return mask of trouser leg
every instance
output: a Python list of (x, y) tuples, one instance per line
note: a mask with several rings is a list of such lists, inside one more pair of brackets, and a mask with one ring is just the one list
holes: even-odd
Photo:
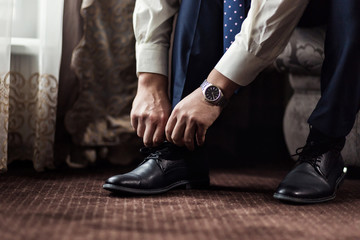
[(223, 49), (222, 31), (223, 13), (223, 0), (183, 0), (181, 6), (179, 13), (175, 31), (173, 52), (172, 55), (172, 86), (171, 90), (173, 107), (183, 98), (189, 94), (198, 87), (214, 67), (222, 55)]
[(323, 64), (321, 80), (321, 97), (315, 109), (311, 115), (308, 121), (313, 127), (329, 137), (345, 137), (350, 131), (355, 121), (356, 115), (360, 106), (360, 13), (360, 0), (330, 0), (330, 6), (325, 45), (325, 59)]

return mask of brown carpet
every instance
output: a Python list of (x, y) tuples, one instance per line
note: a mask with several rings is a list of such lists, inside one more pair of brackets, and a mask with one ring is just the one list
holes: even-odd
[(339, 192), (336, 200), (325, 204), (299, 206), (280, 203), (272, 198), (273, 191), (286, 171), (264, 169), (214, 170), (211, 174), (212, 187), (207, 190), (176, 190), (163, 195), (148, 197), (123, 197), (111, 195), (101, 188), (103, 181), (109, 176), (119, 172), (118, 169), (105, 167), (88, 170), (59, 170), (39, 174), (29, 170), (14, 170), (0, 176), (0, 240), (31, 239), (37, 240), (48, 239), (54, 240), (61, 239), (104, 239), (108, 240), (135, 239), (259, 239), (360, 239), (360, 180), (347, 179)]

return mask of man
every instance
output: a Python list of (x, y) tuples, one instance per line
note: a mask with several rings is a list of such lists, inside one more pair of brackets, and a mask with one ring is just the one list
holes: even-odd
[[(236, 28), (246, 16), (246, 9), (249, 5), (249, 1), (241, 2), (237, 0), (182, 0), (137, 0), (134, 13), (134, 26), (136, 39), (137, 65), (139, 80), (138, 91), (134, 101), (131, 116), (132, 125), (143, 140), (150, 155), (134, 170), (129, 173), (112, 177), (107, 180), (104, 188), (111, 191), (145, 194), (161, 193), (182, 185), (189, 187), (205, 187), (209, 182), (206, 163), (198, 154), (200, 150), (195, 145), (201, 146), (205, 141), (206, 131), (218, 117), (237, 88), (248, 84), (280, 54), (308, 4), (310, 0), (253, 0), (246, 19), (242, 25), (240, 33)], [(299, 153), (299, 163), (283, 180), (273, 196), (277, 199), (303, 203), (323, 202), (333, 199), (337, 188), (344, 177), (344, 165), (340, 152), (344, 145), (346, 135), (351, 131), (360, 102), (359, 46), (360, 18), (358, 14), (360, 7), (360, 2), (356, 0), (330, 0), (325, 2), (329, 7), (327, 39), (325, 45), (325, 58), (321, 80), (322, 96), (316, 108), (308, 120), (311, 128), (306, 144)], [(173, 17), (179, 10), (179, 14), (175, 32), (172, 62), (172, 97), (173, 111), (167, 93), (168, 53)], [(234, 39), (230, 39), (233, 32), (238, 33)], [(241, 16), (235, 15), (242, 11)]]

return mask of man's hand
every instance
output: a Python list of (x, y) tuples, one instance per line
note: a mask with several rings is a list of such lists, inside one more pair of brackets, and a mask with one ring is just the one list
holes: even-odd
[(168, 80), (166, 76), (150, 73), (139, 73), (139, 82), (136, 96), (133, 102), (131, 113), (131, 124), (136, 131), (138, 136), (143, 138), (144, 145), (148, 147), (155, 146), (161, 143), (165, 140), (165, 127), (171, 111), (171, 106), (167, 92)]
[[(185, 145), (189, 150), (194, 150), (195, 137), (199, 146), (203, 145), (205, 141), (205, 136), (208, 129), (218, 117), (222, 111), (221, 107), (212, 104), (205, 101), (201, 88), (198, 88), (193, 92), (177, 104), (168, 121), (165, 131), (167, 140), (179, 146)], [(224, 96), (228, 99), (231, 97), (238, 85), (233, 82), (214, 69), (210, 74), (207, 80), (222, 89)]]
[(172, 113), (167, 124), (165, 129), (166, 135), (167, 140), (179, 146), (186, 146), (190, 150), (194, 150), (194, 142), (196, 137), (197, 144), (200, 146), (205, 142), (205, 137), (207, 130), (213, 123), (217, 119), (221, 112), (221, 108), (218, 106), (212, 105), (204, 100), (202, 92), (200, 88), (199, 88), (189, 95), (177, 104)]

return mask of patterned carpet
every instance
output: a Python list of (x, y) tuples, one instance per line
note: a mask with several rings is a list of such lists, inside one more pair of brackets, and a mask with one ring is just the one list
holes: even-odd
[(109, 176), (122, 171), (113, 167), (101, 167), (85, 170), (60, 170), (41, 173), (35, 173), (30, 169), (12, 169), (7, 173), (0, 176), (0, 239), (5, 240), (36, 239), (36, 240), (49, 239), (55, 240), (62, 239), (110, 240), (131, 239), (257, 239), (265, 240), (270, 239), (360, 239), (360, 179), (347, 179), (338, 193), (336, 200), (325, 204), (309, 205), (292, 205), (280, 203), (272, 198), (273, 191), (286, 172), (282, 170), (261, 169), (215, 170), (211, 172), (211, 188), (207, 190), (176, 190), (163, 195), (147, 197), (126, 197), (112, 195), (101, 189), (103, 181)]

